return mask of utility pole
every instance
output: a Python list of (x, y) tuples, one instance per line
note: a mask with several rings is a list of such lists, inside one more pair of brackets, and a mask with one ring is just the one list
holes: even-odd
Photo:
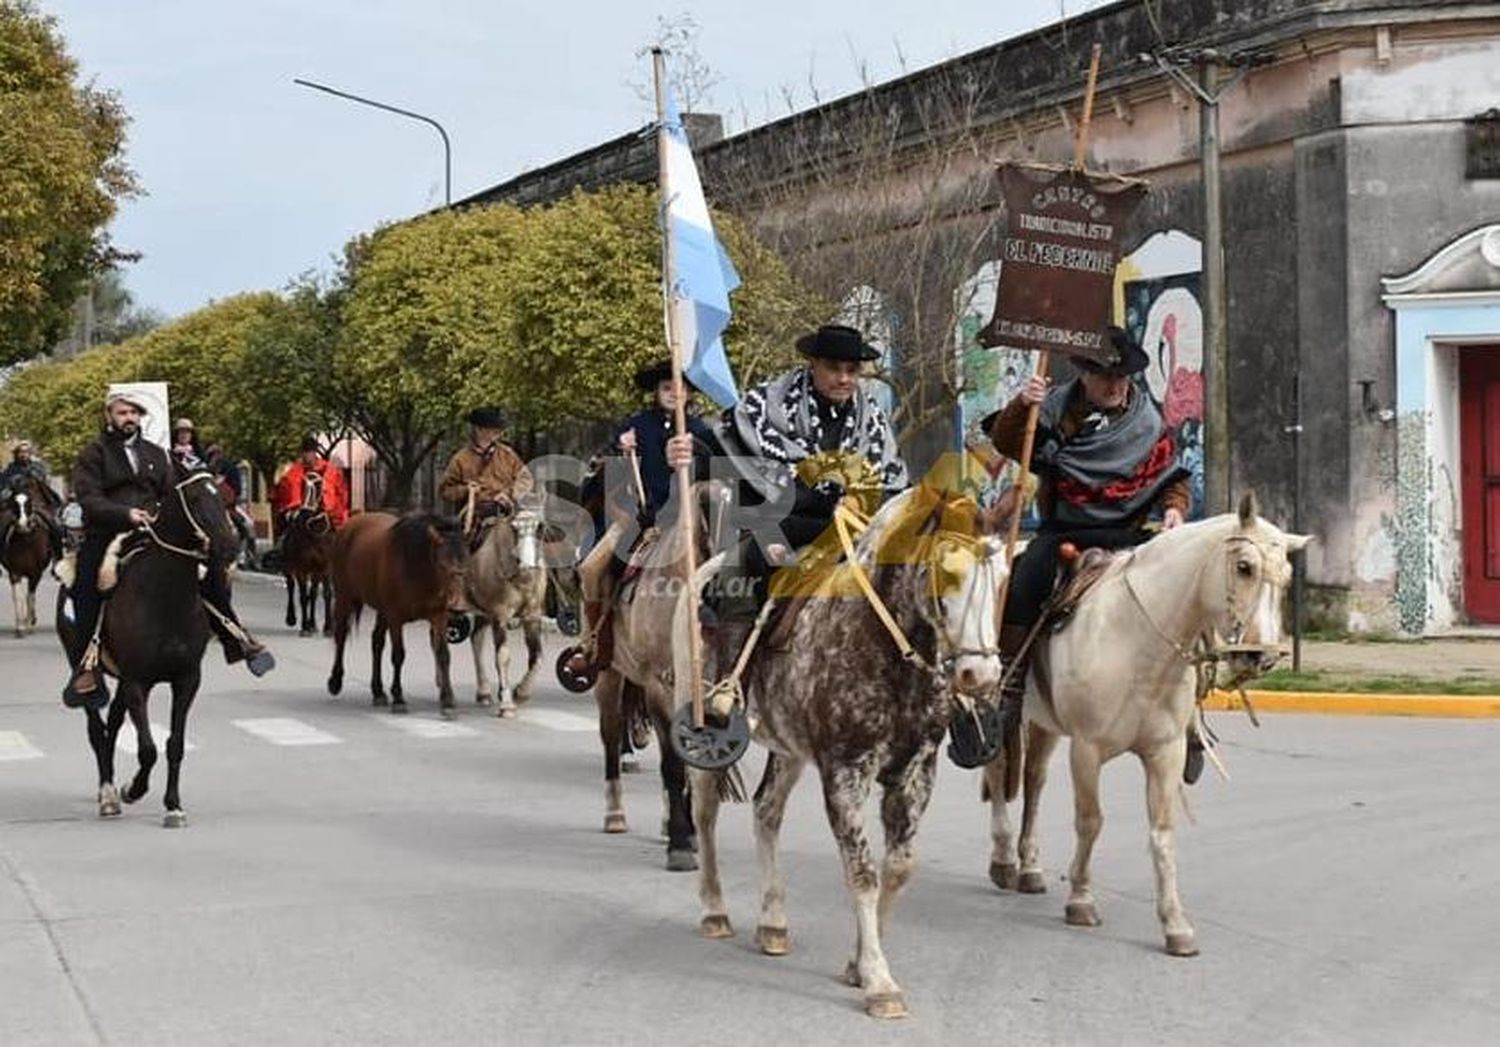
[(293, 78), (293, 83), (305, 87), (368, 106), (410, 118), (428, 124), (439, 133), (443, 145), (445, 178), (444, 182), (445, 206), (451, 205), (451, 143), (447, 132), (437, 120), (429, 116), (331, 87), (324, 84), (300, 78)]
[[(1199, 101), (1201, 177), (1203, 193), (1202, 244), (1205, 396), (1205, 507), (1208, 514), (1226, 513), (1230, 507), (1230, 439), (1227, 317), (1220, 151), (1219, 103), (1222, 96), (1240, 80), (1252, 66), (1268, 63), (1274, 57), (1266, 52), (1240, 52), (1229, 56), (1210, 48), (1190, 50), (1170, 49), (1141, 57), (1142, 61), (1154, 64)], [(1185, 69), (1196, 66), (1197, 78), (1191, 77)], [(1221, 75), (1227, 68), (1235, 71), (1226, 79)]]

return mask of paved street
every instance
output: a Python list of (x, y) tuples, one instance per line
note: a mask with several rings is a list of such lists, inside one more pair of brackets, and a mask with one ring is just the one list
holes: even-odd
[[(1178, 844), (1183, 895), (1204, 952), (1194, 960), (1165, 957), (1154, 912), (1139, 767), (1121, 760), (1105, 771), (1105, 826), (1095, 862), (1104, 926), (1090, 932), (1064, 926), (1061, 875), (1072, 839), (1065, 761), (1057, 762), (1044, 826), (1050, 895), (1001, 895), (985, 879), (988, 844), (976, 778), (945, 763), (919, 840), (921, 867), (896, 912), (887, 951), (914, 1013), (904, 1024), (876, 1025), (839, 980), (854, 928), (814, 782), (793, 797), (785, 838), (794, 953), (773, 961), (753, 951), (757, 877), (747, 808), (728, 809), (721, 828), (735, 940), (713, 943), (696, 937), (696, 877), (663, 871), (654, 751), (627, 784), (631, 834), (603, 835), (600, 758), (591, 701), (563, 694), (551, 678), (552, 637), (540, 694), (517, 721), (502, 722), (474, 707), (468, 655), (455, 659), (463, 713), (454, 726), (438, 721), (428, 655), (414, 628), (407, 680), (414, 711), (404, 721), (368, 708), (366, 631), (354, 646), (350, 685), (340, 700), (324, 693), (329, 641), (299, 639), (279, 625), (281, 590), (246, 582), (237, 596), (247, 618), (272, 641), (282, 666), (262, 681), (211, 659), (193, 719), (182, 790), (191, 826), (170, 832), (160, 826), (163, 761), (150, 796), (112, 823), (95, 818), (93, 769), (80, 718), (57, 701), (63, 662), (50, 631), (21, 642), (11, 636), (9, 600), (0, 612), (0, 1044), (833, 1043), (1489, 1043), (1500, 1024), (1500, 912), (1499, 723), (1269, 716), (1260, 731), (1238, 717), (1217, 717), (1233, 782), (1209, 778), (1192, 793), (1198, 824), (1183, 827)], [(164, 724), (169, 700), (159, 694), (151, 718)]]

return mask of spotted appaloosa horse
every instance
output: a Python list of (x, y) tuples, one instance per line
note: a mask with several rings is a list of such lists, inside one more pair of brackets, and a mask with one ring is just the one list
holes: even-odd
[[(937, 753), (961, 693), (986, 700), (999, 682), (997, 598), (1006, 570), (1002, 544), (975, 533), (975, 505), (923, 486), (894, 497), (873, 519), (855, 550), (855, 560), (916, 654), (908, 660), (870, 602), (849, 585), (838, 583), (837, 595), (810, 599), (797, 616), (785, 645), (757, 647), (742, 680), (754, 738), (770, 750), (754, 802), (755, 832), (763, 879), (757, 943), (767, 955), (783, 955), (790, 945), (777, 841), (786, 802), (804, 766), (812, 763), (822, 783), (826, 813), (840, 852), (857, 920), (857, 942), (845, 975), (863, 991), (866, 1013), (888, 1019), (906, 1014), (904, 996), (889, 970), (880, 939), (895, 897), (914, 869), (914, 836), (932, 789)], [(692, 792), (700, 846), (701, 933), (714, 938), (732, 935), (720, 881), (715, 833), (720, 798), (712, 773), (693, 771)], [(876, 782), (882, 786), (881, 819), (885, 834), (884, 863), (877, 869), (866, 835), (862, 807)], [(712, 576), (720, 557), (699, 571), (700, 581)], [(680, 664), (676, 676), (686, 682), (691, 671)]]
[(399, 516), (379, 511), (357, 515), (336, 532), (331, 555), (334, 592), (334, 664), (326, 687), (335, 696), (343, 689), (344, 651), (352, 618), (366, 605), (378, 612), (372, 633), (372, 705), (383, 706), (388, 703), (380, 672), (386, 634), (390, 633), (392, 652), (392, 683), (389, 700), (392, 713), (408, 712), (400, 679), (406, 651), (401, 631), (407, 622), (426, 621), (437, 670), (441, 714), (450, 718), (454, 707), (446, 632), (449, 609), (461, 606), (466, 549), (458, 523), (426, 512)]
[(1026, 683), (1023, 817), (1018, 853), (1005, 810), (1005, 755), (985, 768), (985, 791), (992, 803), (990, 876), (999, 887), (1037, 894), (1045, 891), (1037, 844), (1037, 816), (1049, 759), (1061, 735), (1068, 735), (1075, 806), (1076, 847), (1070, 870), (1066, 921), (1078, 927), (1100, 923), (1092, 890), (1091, 853), (1102, 826), (1098, 782), (1102, 765), (1121, 753), (1134, 752), (1145, 768), (1151, 856), (1155, 867), (1157, 911), (1170, 955), (1196, 955), (1196, 937), (1178, 898), (1174, 838), (1174, 806), (1196, 694), (1194, 651), (1201, 638), (1228, 641), (1221, 649), (1230, 675), (1238, 681), (1269, 669), (1280, 655), (1282, 595), (1291, 575), (1288, 555), (1306, 546), (1309, 537), (1286, 534), (1257, 515), (1253, 496), (1247, 496), (1237, 511), (1171, 530), (1116, 558), (1060, 631), (1041, 633)]
[(321, 592), (324, 606), (324, 634), (332, 634), (330, 558), (333, 531), (330, 517), (322, 505), (323, 477), (310, 469), (304, 475), (302, 501), (286, 515), (282, 544), (283, 571), (287, 591), (286, 626), (299, 625), (298, 612), (300, 608), (300, 637), (313, 636), (317, 627), (317, 601)]
[[(492, 661), (498, 677), (499, 701), (497, 715), (505, 719), (517, 716), (517, 704), (528, 702), (542, 647), (541, 633), (548, 573), (541, 554), (542, 517), (534, 508), (522, 507), (510, 517), (496, 520), (468, 562), (464, 589), (469, 603), (481, 613), (470, 638), (475, 666), (478, 704), (487, 705), (492, 701), (494, 682), (490, 677), (487, 663)], [(509, 623), (518, 617), (521, 623), (527, 650), (527, 670), (520, 681), (513, 684), (510, 670)], [(493, 637), (490, 651), (486, 652), (486, 636)]]
[(53, 556), (48, 522), (43, 516), (47, 503), (38, 481), (29, 478), (16, 484), (0, 509), (0, 564), (4, 567), (12, 588), (15, 618), (14, 625), (16, 637), (23, 637), (35, 629), (37, 619), (35, 597), (37, 587)]

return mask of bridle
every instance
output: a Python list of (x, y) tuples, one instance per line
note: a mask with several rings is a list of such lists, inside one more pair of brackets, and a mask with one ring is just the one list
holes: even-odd
[(184, 517), (190, 526), (199, 546), (197, 550), (176, 544), (165, 539), (156, 529), (155, 525), (160, 515), (151, 518), (139, 528), (146, 533), (158, 547), (171, 553), (200, 562), (208, 562), (212, 541), (210, 535), (193, 513), (187, 501), (186, 491), (191, 485), (199, 483), (215, 484), (212, 474), (205, 472), (195, 472), (173, 486), (173, 490), (181, 507)]

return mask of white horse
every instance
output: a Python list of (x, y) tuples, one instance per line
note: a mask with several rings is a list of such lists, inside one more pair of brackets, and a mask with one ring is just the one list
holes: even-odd
[[(466, 599), (480, 614), (470, 638), (477, 684), (476, 703), (487, 706), (494, 696), (495, 683), (488, 671), (491, 659), (499, 679), (499, 718), (515, 718), (518, 704), (527, 702), (541, 654), (541, 631), (547, 580), (546, 568), (541, 555), (541, 515), (532, 509), (520, 508), (508, 519), (496, 520), (477, 551), (470, 557), (465, 578)], [(528, 668), (519, 683), (512, 684), (507, 629), (511, 620), (519, 618), (527, 646)], [(485, 652), (486, 632), (493, 632), (493, 652)]]
[(1037, 813), (1048, 761), (1061, 735), (1068, 735), (1075, 800), (1076, 849), (1070, 869), (1066, 921), (1073, 926), (1095, 926), (1100, 922), (1092, 889), (1091, 854), (1102, 825), (1098, 784), (1102, 764), (1127, 751), (1139, 757), (1146, 772), (1150, 849), (1155, 869), (1157, 909), (1169, 955), (1195, 956), (1197, 942), (1178, 895), (1174, 843), (1174, 803), (1186, 752), (1186, 731), (1195, 710), (1197, 647), (1204, 638), (1217, 648), (1236, 682), (1270, 669), (1281, 655), (1281, 602), (1290, 577), (1289, 554), (1303, 548), (1310, 538), (1286, 533), (1257, 516), (1254, 498), (1246, 495), (1238, 510), (1166, 532), (1115, 560), (1058, 633), (1042, 632), (1036, 642), (1025, 693), (1024, 805), (1018, 853), (1006, 813), (1005, 755), (985, 768), (985, 791), (991, 803), (991, 879), (1002, 888), (1044, 893), (1037, 839)]

